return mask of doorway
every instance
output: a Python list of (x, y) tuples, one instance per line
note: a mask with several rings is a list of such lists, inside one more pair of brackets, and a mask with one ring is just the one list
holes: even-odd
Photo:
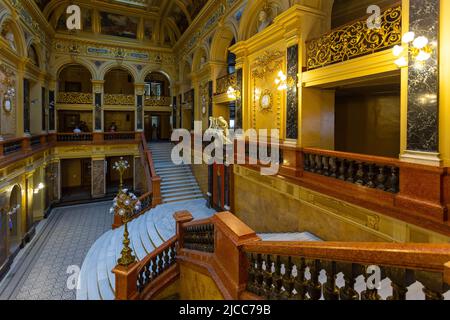
[(165, 141), (170, 140), (171, 131), (170, 120), (170, 116), (171, 116), (169, 112), (146, 112), (144, 117), (145, 125), (145, 134), (147, 142), (152, 142)]
[(12, 255), (19, 249), (22, 243), (22, 238), (21, 240), (22, 232), (21, 215), (22, 209), (21, 204), (22, 206), (22, 194), (20, 186), (16, 185), (11, 192), (10, 201), (9, 205), (11, 209), (14, 208), (18, 208), (11, 216), (10, 218), (6, 219), (9, 231), (9, 237), (8, 235), (9, 243), (9, 254)]
[(91, 199), (92, 173), (92, 163), (90, 158), (83, 159), (67, 159), (61, 160), (61, 171), (62, 195), (61, 200), (62, 202), (81, 201)]

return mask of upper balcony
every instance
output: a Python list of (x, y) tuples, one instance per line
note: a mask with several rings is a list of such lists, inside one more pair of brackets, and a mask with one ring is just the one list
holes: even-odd
[(307, 62), (306, 69), (303, 79), (305, 86), (310, 86), (332, 81), (345, 80), (346, 77), (364, 76), (368, 74), (373, 74), (373, 68), (379, 68), (375, 71), (392, 71), (391, 69), (396, 67), (393, 61), (394, 57), (389, 49), (401, 43), (402, 33), (402, 8), (400, 4), (396, 4), (383, 10), (381, 16), (381, 24), (380, 28), (370, 28), (366, 17), (357, 20), (336, 28), (319, 38), (308, 41), (306, 49)]

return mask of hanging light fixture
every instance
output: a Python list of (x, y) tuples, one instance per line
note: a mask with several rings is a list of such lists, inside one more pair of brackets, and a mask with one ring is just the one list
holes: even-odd
[(403, 45), (397, 45), (393, 47), (393, 51), (394, 56), (399, 58), (394, 62), (399, 68), (408, 66), (407, 54), (409, 54), (412, 60), (415, 61), (415, 66), (419, 68), (427, 61), (431, 58), (433, 51), (434, 44), (430, 43), (428, 38), (424, 36), (418, 36), (417, 38), (414, 32), (408, 32), (403, 35), (402, 40)]

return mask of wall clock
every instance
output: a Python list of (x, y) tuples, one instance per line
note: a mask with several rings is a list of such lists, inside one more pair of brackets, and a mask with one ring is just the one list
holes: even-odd
[(12, 101), (9, 99), (5, 98), (3, 102), (3, 107), (5, 111), (5, 112), (10, 113), (12, 110)]
[(261, 94), (260, 101), (260, 108), (262, 112), (266, 111), (270, 111), (272, 110), (273, 102), (273, 95), (271, 91), (267, 89)]

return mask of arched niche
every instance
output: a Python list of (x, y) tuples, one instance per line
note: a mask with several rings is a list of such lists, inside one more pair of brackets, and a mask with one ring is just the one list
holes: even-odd
[(28, 57), (33, 65), (39, 68), (40, 66), (40, 58), (36, 46), (33, 44), (29, 46), (28, 51)]
[(92, 93), (92, 75), (88, 68), (80, 64), (70, 64), (62, 67), (58, 74), (58, 87), (60, 92), (71, 92), (88, 93)]
[(7, 16), (0, 17), (0, 37), (2, 37), (8, 45), (11, 50), (15, 52), (21, 57), (26, 56), (25, 47), (25, 40), (24, 35), (21, 29), (17, 24), (10, 16), (6, 15)]
[(19, 185), (15, 185), (12, 190), (10, 195), (9, 204), (9, 209), (17, 208), (12, 215), (9, 216), (7, 220), (8, 226), (8, 239), (10, 252), (14, 251), (21, 245), (22, 239), (21, 240), (22, 232), (22, 221), (21, 217), (22, 207), (21, 208), (22, 200), (22, 190)]
[(204, 65), (208, 62), (208, 52), (204, 47), (199, 47), (194, 55), (193, 64), (193, 72), (198, 71), (202, 69)]

